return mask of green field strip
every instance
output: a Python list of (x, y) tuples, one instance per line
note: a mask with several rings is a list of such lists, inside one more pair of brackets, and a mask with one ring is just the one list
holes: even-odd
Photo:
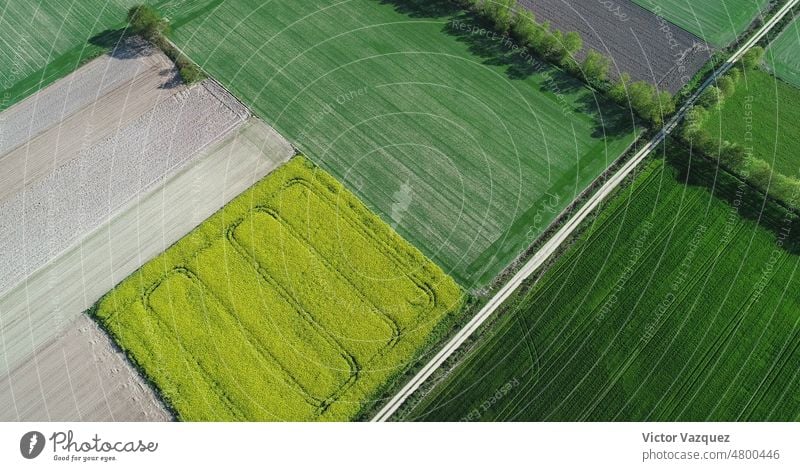
[[(712, 224), (710, 230), (703, 230), (703, 238), (706, 245), (711, 245), (711, 251), (706, 247), (698, 247), (690, 262), (690, 273), (681, 274), (680, 269), (686, 259), (680, 258), (674, 261), (665, 258), (666, 266), (670, 266), (669, 275), (664, 275), (665, 287), (654, 286), (655, 291), (633, 307), (627, 305), (623, 302), (619, 307), (620, 311), (646, 313), (653, 312), (669, 297), (669, 310), (663, 312), (655, 325), (646, 322), (644, 332), (650, 330), (652, 334), (645, 345), (640, 344), (645, 337), (634, 340), (632, 345), (620, 345), (628, 356), (624, 364), (625, 371), (633, 366), (632, 357), (650, 353), (650, 351), (660, 351), (659, 342), (671, 338), (667, 335), (660, 335), (672, 324), (668, 324), (674, 313), (678, 312), (683, 300), (687, 299), (693, 289), (713, 270), (715, 261), (719, 259), (721, 253), (726, 249), (714, 243), (719, 239), (713, 228), (723, 229)], [(685, 227), (690, 222), (683, 219), (690, 219), (701, 201), (697, 200), (683, 206), (684, 212), (673, 224), (670, 233), (676, 232), (674, 228)], [(665, 251), (671, 246), (687, 247), (689, 239), (694, 239), (696, 232), (676, 231), (684, 237), (668, 241), (664, 246)], [(679, 293), (675, 293), (669, 288), (671, 280), (675, 277), (680, 277), (682, 281)], [(654, 266), (645, 260), (641, 263), (641, 267)], [(613, 377), (615, 383), (622, 379), (622, 375)], [(663, 266), (659, 266), (658, 272), (663, 273)], [(638, 365), (647, 364), (643, 359)], [(630, 330), (637, 331), (642, 329), (630, 328)], [(664, 208), (670, 208), (669, 204), (665, 204)], [(635, 352), (633, 356), (629, 355), (631, 351)], [(657, 300), (660, 304), (654, 305)]]
[(789, 26), (784, 29), (776, 39), (771, 42), (767, 49), (765, 57), (765, 61), (770, 70), (778, 77), (787, 82), (797, 87), (800, 87), (800, 17), (796, 17)]
[[(800, 332), (797, 328), (798, 322), (795, 317), (794, 334), (782, 345), (770, 345), (768, 349), (762, 350), (757, 349), (763, 342), (769, 328), (775, 321), (775, 309), (770, 314), (771, 320), (762, 331), (757, 339), (751, 339), (749, 325), (743, 328), (740, 337), (744, 337), (744, 341), (737, 343), (737, 351), (746, 350), (747, 340), (752, 340), (753, 346), (749, 351), (747, 359), (737, 373), (735, 380), (752, 365), (760, 370), (766, 369), (763, 379), (753, 388), (750, 384), (740, 390), (752, 390), (745, 399), (742, 411), (734, 420), (750, 420), (746, 417), (757, 408), (758, 404), (773, 386), (780, 386), (779, 378), (785, 378), (789, 376), (789, 372), (781, 373), (789, 362), (790, 358), (797, 353)], [(762, 293), (758, 298), (775, 299), (785, 299), (791, 295), (786, 292), (774, 293), (776, 287), (774, 283), (765, 286), (766, 293)], [(739, 402), (735, 396), (741, 394), (737, 391), (729, 390), (718, 400), (716, 408), (724, 408), (724, 402)], [(766, 316), (768, 309), (762, 307), (759, 312), (763, 312)], [(793, 272), (797, 273), (797, 264)], [(764, 363), (770, 358), (769, 364)], [(797, 364), (792, 362), (792, 368)]]
[[(617, 411), (611, 411), (616, 414), (614, 418), (622, 413), (630, 405), (636, 404), (636, 399), (639, 394), (647, 391), (670, 390), (675, 383), (668, 385), (652, 384), (645, 388), (646, 383), (656, 381), (670, 381), (669, 377), (660, 377), (653, 374), (662, 368), (674, 363), (688, 365), (690, 360), (682, 357), (687, 351), (680, 345), (675, 345), (675, 336), (670, 336), (669, 327), (673, 324), (669, 324), (665, 321), (661, 322), (658, 329), (648, 343), (647, 349), (656, 352), (662, 352), (656, 362), (641, 362), (641, 369), (647, 369), (636, 373), (631, 373), (633, 377), (642, 378), (633, 393), (627, 391), (621, 392), (627, 397), (625, 406)], [(688, 300), (691, 295), (697, 295), (704, 292), (710, 280), (713, 280), (713, 276), (708, 276), (702, 285), (694, 284), (684, 291), (683, 300)], [(704, 269), (703, 275), (714, 275), (717, 261), (722, 259), (726, 247), (719, 247), (714, 257), (714, 262)], [(676, 312), (686, 312), (690, 314), (696, 310), (694, 305), (688, 309), (682, 309), (683, 302), (673, 302), (668, 318), (672, 317)], [(682, 333), (690, 316), (688, 315), (677, 327), (676, 335)], [(731, 239), (730, 244), (742, 227), (741, 224)], [(636, 411), (640, 413), (647, 413), (644, 411)]]
[[(651, 254), (660, 260), (663, 256), (663, 250), (667, 243), (674, 233), (673, 227), (665, 227), (660, 231), (656, 232), (648, 237), (648, 243), (641, 250), (637, 265), (630, 274), (628, 280), (637, 279), (637, 273), (642, 275), (643, 279), (648, 278), (653, 266), (660, 266), (645, 263)], [(596, 293), (596, 300), (587, 305), (587, 299), (574, 300), (570, 304), (558, 306), (557, 309), (567, 312), (573, 312), (575, 317), (580, 313), (586, 317), (585, 322), (592, 322), (599, 318), (599, 311), (612, 294), (610, 289), (593, 285), (586, 293)], [(613, 273), (626, 266), (628, 259), (612, 260), (615, 264), (603, 263), (603, 270), (598, 272), (596, 279), (608, 279), (603, 273)], [(548, 287), (543, 287), (541, 292), (540, 299), (559, 299), (560, 291), (570, 284), (552, 284)], [(581, 257), (577, 264), (588, 263), (595, 267), (594, 260)], [(680, 206), (680, 211), (685, 212), (690, 211), (691, 205)], [(626, 214), (624, 220), (636, 220), (636, 215)], [(559, 291), (555, 293), (549, 293), (549, 287), (557, 287)], [(681, 214), (679, 213), (674, 216), (676, 222), (680, 219)], [(618, 282), (614, 279), (610, 286), (616, 286)], [(597, 251), (598, 255), (602, 256), (606, 255), (601, 251)], [(564, 331), (560, 330), (557, 337), (561, 337)], [(532, 327), (536, 330), (539, 321)], [(601, 234), (592, 234), (597, 238)], [(644, 234), (651, 234), (650, 230)], [(547, 315), (540, 318), (547, 319)], [(680, 194), (675, 197), (681, 198)], [(626, 243), (625, 239), (621, 243)]]
[[(732, 317), (725, 329), (716, 340), (706, 351), (695, 365), (695, 367), (683, 378), (678, 390), (672, 395), (672, 399), (667, 404), (661, 415), (663, 417), (674, 417), (677, 421), (682, 416), (686, 409), (687, 404), (681, 401), (689, 394), (693, 393), (693, 388), (699, 385), (702, 386), (701, 380), (711, 373), (705, 369), (711, 362), (719, 359), (720, 355), (720, 351), (724, 351), (735, 335), (744, 320), (745, 312), (741, 312), (743, 314)], [(684, 407), (679, 411), (675, 410), (679, 407)]]
[[(695, 288), (705, 286), (705, 282), (700, 286), (701, 281), (707, 281), (707, 277), (713, 272), (715, 264), (704, 263), (683, 285), (687, 285), (682, 290), (676, 301), (671, 303), (673, 307), (656, 324), (651, 338), (642, 344), (643, 339), (639, 339), (639, 345), (632, 347), (632, 353), (622, 365), (605, 384), (599, 396), (579, 419), (581, 421), (589, 420), (594, 410), (608, 395), (615, 387), (619, 386), (620, 380), (626, 375), (636, 360), (639, 365), (648, 364), (645, 358), (639, 358), (650, 350), (661, 351), (657, 348), (653, 348), (649, 345), (654, 338), (663, 338), (658, 335), (663, 331), (668, 334), (668, 323), (679, 310), (678, 308), (689, 296)], [(717, 247), (716, 253), (711, 252), (706, 260), (717, 260), (725, 250), (725, 246)]]
[(752, 148), (754, 157), (768, 162), (776, 172), (795, 177), (800, 176), (800, 160), (796, 151), (800, 146), (800, 128), (796, 125), (800, 120), (800, 89), (775, 78), (763, 70), (748, 70), (738, 81), (734, 94), (726, 99), (722, 105), (711, 110), (703, 126), (715, 142), (730, 141)]
[(735, 40), (740, 34), (747, 30), (750, 25), (767, 5), (768, 0), (721, 0), (702, 2), (695, 2), (691, 0), (632, 0), (636, 3), (695, 35), (701, 39), (717, 47), (725, 47)]
[[(552, 374), (548, 374), (549, 369), (544, 371), (543, 376), (552, 376), (552, 380), (542, 387), (533, 400), (541, 394), (553, 394), (558, 398), (565, 394), (564, 399), (558, 406), (550, 406), (557, 403), (545, 399), (542, 403), (548, 404), (549, 408), (545, 420), (557, 413), (562, 404), (582, 385), (592, 391), (589, 395), (603, 388), (599, 385), (613, 382), (617, 374), (628, 365), (638, 349), (641, 341), (638, 337), (620, 337), (621, 333), (643, 331), (636, 323), (647, 323), (647, 319), (639, 319), (634, 313), (652, 312), (645, 304), (646, 299), (637, 297), (621, 298), (615, 307), (630, 314), (618, 324), (608, 324), (608, 319), (598, 322), (599, 312), (605, 305), (606, 296), (592, 307), (576, 308), (575, 313), (586, 311), (585, 323), (593, 327), (589, 333), (576, 331), (572, 334), (556, 333), (556, 338), (565, 338), (561, 347), (553, 351), (547, 358), (552, 358), (551, 364), (560, 370)], [(654, 271), (665, 273), (663, 260), (666, 247), (671, 244), (683, 245), (684, 241), (691, 238), (691, 234), (687, 234), (684, 240), (674, 240), (675, 231), (670, 226), (659, 233), (647, 250), (630, 279), (650, 279)], [(624, 352), (619, 361), (607, 362), (618, 366), (613, 369), (600, 371), (597, 367), (611, 350), (614, 345)], [(569, 382), (572, 378), (564, 376), (577, 370), (582, 372), (581, 383), (576, 386), (567, 395), (562, 386), (556, 379)], [(591, 349), (592, 355), (578, 356), (573, 346), (579, 342), (581, 337), (585, 338), (581, 345)], [(587, 405), (591, 406), (592, 402), (586, 395)], [(655, 264), (647, 254), (658, 260)], [(570, 359), (564, 362), (564, 355), (569, 355)]]
[[(741, 413), (756, 421), (777, 416), (786, 420), (799, 378), (790, 371), (797, 345), (796, 301), (782, 293), (795, 293), (800, 282), (794, 271), (798, 257), (788, 240), (783, 250), (775, 243), (785, 212), (763, 201), (763, 197), (744, 187), (745, 195), (733, 197), (738, 182), (697, 160), (690, 168), (692, 172), (712, 172), (686, 175), (685, 168), (653, 160), (629, 189), (614, 196), (594, 223), (541, 280), (505, 307), (505, 319), (490, 329), (461, 363), (408, 414), (414, 420), (735, 420)], [(484, 404), (513, 379), (515, 387), (484, 410)], [(626, 280), (609, 311), (601, 309), (620, 280)], [(735, 198), (735, 207), (713, 196), (703, 187), (710, 181), (724, 199)], [(680, 161), (672, 154), (680, 148), (669, 147), (669, 161)], [(629, 258), (635, 246), (641, 253), (636, 259)], [(528, 345), (535, 345), (537, 357), (533, 360)], [(767, 287), (755, 303), (759, 285)], [(644, 230), (646, 220), (655, 224), (649, 232)], [(739, 216), (760, 217), (761, 224)], [(774, 412), (768, 408), (777, 402), (781, 410)], [(762, 269), (773, 270), (768, 277), (762, 276)], [(602, 314), (603, 322), (590, 322)]]
[[(751, 289), (741, 300), (738, 299), (730, 305), (737, 307), (731, 313), (730, 319), (725, 323), (716, 338), (710, 341), (711, 345), (707, 348), (706, 352), (701, 355), (699, 360), (693, 360), (697, 352), (693, 352), (686, 365), (692, 364), (696, 365), (687, 374), (685, 368), (681, 373), (679, 382), (672, 385), (669, 389), (672, 393), (667, 405), (667, 410), (663, 413), (669, 417), (676, 417), (670, 414), (676, 407), (688, 405), (682, 400), (699, 381), (713, 373), (705, 369), (711, 361), (719, 361), (720, 356), (717, 352), (721, 349), (725, 350), (734, 337), (739, 328), (745, 321), (750, 307), (753, 301), (754, 294)], [(679, 385), (676, 389), (675, 384)]]
[(752, 421), (754, 415), (769, 391), (775, 387), (781, 386), (779, 379), (797, 373), (796, 365), (800, 351), (800, 330), (797, 330), (788, 349), (788, 354), (783, 355), (779, 367), (771, 369), (762, 383), (757, 387), (755, 395), (751, 396), (737, 420)]
[[(540, 367), (539, 375), (544, 378), (549, 378), (550, 368), (555, 368), (564, 363), (557, 360), (560, 355), (569, 355), (574, 346), (585, 332), (593, 327), (596, 316), (596, 311), (602, 307), (605, 297), (593, 303), (590, 315), (586, 314), (578, 324), (574, 324), (571, 319), (558, 324), (565, 330), (571, 323), (573, 326), (568, 335), (572, 341), (564, 341), (557, 348), (557, 352), (553, 354), (552, 346), (542, 349), (539, 356), (545, 360)], [(561, 262), (544, 279), (537, 282), (536, 291), (527, 302), (533, 303), (543, 299), (562, 299), (559, 292), (572, 284), (568, 282), (557, 283), (557, 280), (566, 274), (565, 270), (571, 270), (584, 264), (588, 266), (600, 266), (592, 260), (584, 257), (582, 251), (571, 250), (561, 258)], [(616, 232), (617, 217), (624, 220), (643, 220), (652, 216), (650, 210), (634, 213), (636, 206), (629, 208), (623, 205), (615, 205), (613, 213), (604, 218), (604, 225), (593, 225), (593, 230), (581, 239), (590, 239), (604, 236), (613, 231)], [(658, 250), (671, 231), (666, 229), (648, 238), (649, 244), (644, 248), (640, 260), (650, 252)], [(560, 306), (564, 312), (582, 313), (588, 312), (584, 299), (570, 299)], [(508, 331), (515, 322), (513, 316), (499, 327), (500, 331)], [(638, 198), (644, 186), (637, 185), (630, 196), (633, 199)], [(661, 178), (659, 173), (649, 172), (647, 179), (656, 181)], [(593, 282), (587, 291), (596, 292), (606, 292), (597, 287)], [(614, 272), (617, 268), (603, 263), (604, 271)], [(497, 348), (487, 346), (475, 350), (485, 353)], [(545, 312), (535, 318), (539, 320), (550, 318), (551, 314)], [(683, 213), (691, 212), (692, 206), (684, 204), (681, 208)], [(634, 239), (637, 234), (622, 233), (626, 238)], [(596, 279), (607, 279), (602, 272), (598, 272)], [(627, 239), (622, 237), (618, 242), (624, 246)], [(563, 338), (564, 330), (560, 330), (556, 337)], [(463, 363), (474, 361), (472, 354)], [(624, 265), (628, 261), (620, 259), (619, 264)], [(500, 334), (493, 338), (502, 339), (504, 335)], [(596, 255), (601, 256), (605, 252), (597, 251)], [(680, 198), (680, 194), (673, 194), (673, 198)], [(645, 272), (650, 268), (640, 268), (639, 270)], [(616, 280), (609, 281), (612, 285), (616, 285)], [(539, 326), (535, 325), (530, 329), (535, 330)], [(486, 386), (490, 393), (492, 386)], [(575, 307), (571, 309), (571, 303), (575, 303)], [(635, 274), (630, 277), (635, 278)]]
[[(610, 202), (609, 209), (601, 212), (580, 240), (588, 246), (604, 238), (612, 232), (616, 232), (614, 239), (615, 245), (622, 245), (632, 240), (637, 240), (633, 232), (625, 232), (620, 229), (625, 220), (635, 220), (650, 221), (657, 219), (651, 210), (643, 206), (619, 204), (623, 202), (636, 200), (642, 197), (648, 185), (662, 178), (661, 174), (652, 170), (662, 167), (656, 162), (648, 166), (647, 170), (641, 173), (639, 178), (625, 192), (625, 197), (614, 199)], [(594, 259), (589, 260), (585, 257), (594, 257), (593, 253), (586, 253), (585, 249), (575, 245), (559, 258), (564, 261), (548, 270), (548, 275), (537, 281), (537, 290), (531, 294), (530, 303), (536, 303), (543, 299), (555, 299), (559, 293), (549, 294), (550, 287), (557, 285), (564, 287), (558, 280), (563, 276), (572, 276), (567, 274), (567, 269), (571, 275), (575, 269), (585, 262), (597, 266)], [(598, 256), (605, 258), (602, 266), (606, 266), (607, 259), (611, 256), (609, 251), (605, 256), (598, 251)], [(669, 194), (676, 200), (680, 199), (680, 195)], [(596, 279), (600, 279), (602, 274), (598, 273)], [(619, 261), (623, 264), (628, 262)]]

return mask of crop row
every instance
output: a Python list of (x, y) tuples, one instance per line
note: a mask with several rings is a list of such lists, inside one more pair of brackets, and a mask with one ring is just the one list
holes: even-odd
[[(652, 161), (630, 188), (609, 203), (596, 222), (534, 287), (521, 291), (505, 308), (507, 317), (409, 414), (419, 420), (797, 420), (795, 404), (800, 381), (787, 365), (798, 362), (797, 301), (791, 294), (800, 288), (796, 236), (789, 235), (798, 227), (797, 218), (769, 201), (763, 212), (763, 197), (725, 172), (716, 172), (698, 156), (690, 164), (671, 154), (684, 152), (680, 147), (670, 147), (669, 163)], [(715, 185), (714, 195), (702, 187)]]
[(461, 290), (449, 277), (401, 239), (327, 174), (299, 156), (245, 192), (158, 258), (151, 261), (99, 302), (94, 312), (122, 348), (159, 389), (182, 420), (346, 420), (354, 417), (381, 389), (384, 384), (427, 345), (438, 325), (461, 306)]

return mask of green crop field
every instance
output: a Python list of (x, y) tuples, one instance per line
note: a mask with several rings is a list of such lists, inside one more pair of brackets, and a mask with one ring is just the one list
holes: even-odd
[(96, 317), (133, 361), (156, 386), (180, 419), (189, 421), (350, 420), (373, 402), (386, 384), (438, 336), (442, 334), (462, 304), (462, 292), (453, 280), (395, 233), (330, 176), (301, 157), (297, 157), (249, 189), (160, 256), (149, 262), (107, 295), (93, 309)]
[(770, 420), (791, 421), (799, 420), (800, 382), (800, 299), (800, 251), (798, 218), (785, 219), (787, 214), (702, 158), (692, 161), (689, 175), (683, 149), (672, 164), (655, 161), (644, 167), (633, 183), (610, 201), (588, 230), (531, 289), (518, 292), (495, 324), (458, 367), (409, 413), (417, 420), (688, 421)]
[(51, 82), (72, 72), (87, 58), (98, 55), (104, 51), (104, 46), (88, 42), (96, 35), (108, 29), (123, 26), (126, 12), (129, 7), (142, 2), (135, 0), (85, 0), (69, 2), (62, 2), (55, 0), (0, 0), (0, 72), (0, 91), (2, 95), (1, 110), (34, 93)]
[(753, 155), (758, 158), (770, 163), (775, 171), (791, 176), (800, 176), (800, 156), (797, 151), (800, 146), (800, 129), (797, 125), (800, 120), (800, 89), (787, 84), (760, 70), (748, 71), (738, 82), (733, 96), (726, 98), (722, 106), (714, 108), (703, 125), (717, 143), (721, 139), (752, 147)]
[(637, 4), (659, 15), (678, 26), (694, 34), (706, 42), (717, 47), (723, 47), (728, 45), (744, 32), (768, 2), (768, 0), (707, 0), (699, 2), (690, 0), (632, 0)]
[(775, 75), (784, 80), (800, 88), (800, 18), (796, 18), (769, 46), (766, 53), (766, 61)]
[[(171, 37), (189, 55), (317, 163), (333, 174), (394, 228), (468, 288), (483, 285), (516, 257), (558, 214), (632, 142), (634, 135), (630, 113), (605, 103), (579, 83), (551, 67), (526, 63), (510, 44), (484, 33), (468, 33), (475, 23), (441, 2), (354, 0), (344, 2), (280, 0), (270, 1), (245, 0), (234, 2), (180, 2)], [(465, 27), (448, 26), (452, 19), (463, 20)]]

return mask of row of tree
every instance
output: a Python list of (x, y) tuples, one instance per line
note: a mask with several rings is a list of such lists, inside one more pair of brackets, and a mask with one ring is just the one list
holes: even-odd
[(578, 32), (564, 32), (551, 29), (548, 22), (539, 23), (532, 12), (518, 4), (517, 0), (449, 0), (459, 7), (473, 11), (500, 33), (511, 35), (519, 45), (529, 48), (536, 55), (556, 64), (573, 75), (592, 86), (605, 92), (615, 101), (624, 106), (629, 106), (641, 117), (656, 125), (662, 125), (664, 117), (675, 111), (675, 103), (673, 97), (666, 91), (661, 92), (651, 83), (644, 81), (633, 81), (628, 73), (623, 73), (616, 81), (610, 78), (611, 61), (604, 55), (594, 50), (589, 50), (581, 63), (575, 57), (583, 48), (583, 40)]
[(748, 51), (736, 66), (732, 67), (726, 74), (716, 80), (716, 84), (708, 87), (688, 113), (681, 131), (682, 139), (691, 144), (696, 151), (716, 159), (726, 168), (742, 177), (758, 188), (776, 198), (796, 208), (800, 206), (800, 180), (774, 171), (768, 162), (755, 156), (739, 143), (714, 139), (706, 128), (706, 123), (712, 111), (722, 106), (725, 100), (734, 94), (744, 70), (751, 70), (759, 68), (765, 51), (762, 47), (756, 46)]
[(202, 80), (205, 76), (201, 69), (175, 47), (167, 38), (169, 30), (169, 25), (155, 8), (148, 5), (138, 5), (130, 8), (127, 15), (129, 28), (132, 32), (141, 36), (163, 51), (175, 64), (184, 83), (190, 84)]

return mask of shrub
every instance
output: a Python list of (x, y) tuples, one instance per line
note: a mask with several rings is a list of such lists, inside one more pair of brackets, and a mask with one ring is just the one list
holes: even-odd
[(720, 147), (719, 156), (720, 161), (730, 169), (737, 171), (741, 170), (746, 160), (747, 155), (743, 147), (737, 143), (732, 143), (726, 140), (722, 144)]
[(720, 89), (721, 93), (724, 97), (728, 97), (732, 96), (735, 91), (735, 82), (733, 78), (729, 75), (725, 75), (717, 80), (717, 87)]
[(128, 23), (133, 32), (142, 36), (149, 40), (153, 40), (163, 34), (167, 28), (167, 24), (156, 9), (148, 5), (139, 5), (130, 8), (127, 14)]
[(615, 101), (621, 104), (625, 104), (628, 100), (628, 93), (627, 89), (628, 85), (632, 82), (632, 80), (629, 74), (626, 72), (621, 74), (620, 78), (610, 87), (609, 92), (610, 97)]
[(772, 170), (770, 164), (763, 160), (756, 158), (748, 158), (745, 164), (747, 171), (749, 180), (756, 186), (766, 192), (771, 182), (772, 174)]
[(533, 13), (527, 10), (522, 10), (514, 19), (511, 29), (512, 34), (521, 45), (526, 46), (531, 46), (534, 39), (537, 35), (539, 28), (535, 20), (535, 17)]
[(719, 87), (712, 85), (707, 88), (698, 98), (697, 105), (702, 106), (708, 108), (719, 105), (722, 101), (723, 96), (721, 91)]
[(193, 63), (189, 63), (188, 65), (179, 68), (179, 73), (181, 78), (184, 83), (188, 84), (192, 84), (200, 81), (205, 78), (205, 74)]
[(765, 52), (763, 47), (759, 46), (755, 46), (746, 52), (741, 59), (741, 63), (745, 69), (755, 69), (759, 67), (763, 58)]
[(610, 60), (604, 55), (594, 50), (589, 50), (583, 62), (582, 70), (586, 78), (590, 83), (606, 81), (610, 67)]

